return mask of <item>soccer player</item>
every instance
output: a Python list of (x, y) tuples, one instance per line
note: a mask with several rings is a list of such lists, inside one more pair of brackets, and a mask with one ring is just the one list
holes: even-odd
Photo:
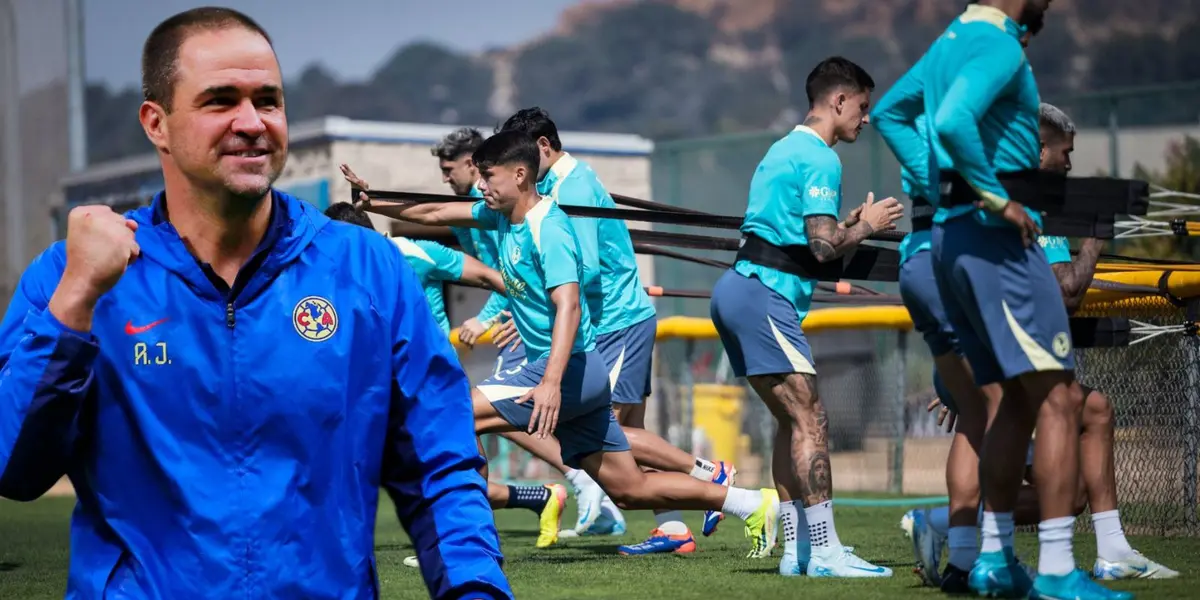
[[(826, 577), (888, 577), (892, 570), (866, 562), (842, 545), (834, 526), (827, 414), (817, 391), (813, 361), (801, 324), (810, 307), (816, 280), (740, 259), (717, 283), (712, 293), (711, 314), (736, 376), (745, 377), (778, 420), (772, 468), (782, 502), (780, 510), (786, 548), (779, 568), (780, 574)], [(805, 82), (810, 108), (804, 123), (770, 147), (753, 175), (742, 235), (755, 237), (770, 245), (810, 253), (819, 263), (839, 260), (874, 232), (893, 229), (904, 208), (893, 197), (875, 203), (872, 194), (842, 222), (837, 222), (841, 207), (841, 163), (832, 146), (840, 141), (853, 143), (869, 120), (868, 111), (874, 81), (861, 67), (842, 57), (832, 57), (815, 66)]]
[[(573, 531), (592, 533), (610, 533), (618, 535), (624, 533), (624, 519), (619, 510), (586, 473), (563, 466), (556, 444), (535, 439), (523, 432), (508, 432), (500, 435), (547, 463), (566, 477), (575, 492), (579, 518)], [(496, 328), (493, 339), (499, 348), (494, 376), (503, 377), (526, 361), (525, 350), (510, 320), (501, 319), (507, 314), (508, 299), (504, 294), (493, 292), (479, 314), (465, 321), (459, 329), (460, 340), (471, 347), (489, 329)], [(470, 156), (484, 139), (477, 129), (463, 127), (448, 133), (431, 151), (438, 161), (443, 180), (456, 195), (483, 199), (478, 187), (479, 174)], [(451, 230), (464, 251), (492, 269), (498, 268), (496, 231), (452, 226)], [(366, 181), (357, 175), (344, 163), (340, 169), (349, 183), (362, 189), (370, 189)], [(557, 529), (554, 537), (540, 534), (537, 543), (542, 548), (557, 541)], [(495, 497), (494, 489), (489, 487), (491, 497)]]
[(559, 438), (563, 463), (587, 471), (622, 509), (648, 509), (711, 510), (731, 513), (746, 521), (746, 533), (753, 538), (752, 557), (765, 556), (773, 546), (778, 504), (774, 490), (751, 491), (704, 481), (679, 473), (642, 473), (612, 411), (609, 370), (596, 349), (595, 334), (587, 304), (581, 301), (580, 282), (584, 279), (581, 247), (569, 219), (553, 200), (539, 196), (536, 185), (540, 157), (536, 141), (523, 132), (503, 130), (485, 141), (473, 155), (481, 174), (485, 200), (471, 205), (460, 203), (426, 203), (403, 206), (393, 215), (418, 224), (480, 227), (499, 231), (499, 255), (511, 311), (530, 360), (504, 379), (491, 378), (476, 387), (473, 394), (477, 434), (524, 430), (542, 439)]
[(143, 45), (141, 124), (160, 161), (165, 188), (150, 205), (119, 216), (104, 206), (76, 206), (68, 216), (67, 239), (46, 249), (24, 272), (0, 327), (0, 496), (35, 500), (65, 473), (77, 494), (65, 595), (72, 598), (374, 598), (381, 594), (374, 550), (379, 489), (386, 490), (421, 557), (424, 580), (431, 598), (512, 598), (484, 488), (468, 404), (469, 384), (451, 345), (435, 323), (416, 279), (393, 243), (358, 228), (335, 226), (313, 206), (273, 189), (289, 155), (282, 73), (269, 37), (255, 21), (232, 9), (205, 7), (178, 13), (156, 26)]
[[(917, 330), (921, 332), (934, 360), (938, 372), (955, 392), (958, 421), (947, 462), (946, 477), (950, 507), (948, 535), (922, 535), (928, 526), (925, 512), (913, 511), (909, 517), (916, 521), (907, 528), (918, 533), (912, 537), (919, 572), (928, 584), (942, 587), (947, 593), (967, 591), (967, 576), (978, 555), (978, 508), (980, 500), (978, 456), (987, 422), (987, 405), (996, 406), (1002, 393), (997, 383), (980, 388), (976, 386), (969, 366), (962, 355), (936, 286), (930, 249), (932, 237), (932, 214), (912, 219), (912, 233), (901, 242), (900, 294)], [(937, 193), (929, 188), (929, 166), (932, 149), (929, 140), (918, 65), (905, 74), (880, 100), (872, 114), (872, 122), (902, 164), (902, 183), (914, 206), (928, 209), (935, 205)], [(950, 557), (944, 574), (937, 572), (943, 543), (949, 537)]]
[[(979, 386), (1000, 382), (1005, 391), (987, 431), (979, 457), (984, 504), (981, 553), (969, 576), (970, 587), (978, 593), (1004, 596), (1029, 594), (1038, 597), (1129, 598), (1129, 594), (1112, 592), (1092, 582), (1083, 571), (1076, 569), (1072, 548), (1074, 487), (1078, 476), (1079, 415), (1084, 397), (1076, 380), (1067, 315), (1043, 249), (1035, 243), (1042, 215), (1009, 198), (997, 175), (1038, 169), (1039, 158), (1037, 85), (1024, 53), (1020, 37), (1040, 31), (1049, 0), (988, 0), (972, 4), (940, 36), (921, 60), (919, 73), (931, 136), (945, 152), (934, 155), (945, 172), (935, 177), (939, 185), (951, 184), (956, 192), (940, 199), (932, 240), (935, 278), (949, 319)], [(1013, 514), (1019, 490), (1025, 450), (1035, 425), (1039, 431), (1035, 461), (1042, 515), (1038, 575), (1032, 583), (1013, 555)], [(975, 194), (975, 203), (950, 206), (949, 199), (965, 192)]]
[[(387, 236), (397, 245), (425, 290), (426, 297), (435, 318), (445, 333), (451, 332), (445, 311), (441, 283), (449, 281), (480, 287), (504, 294), (504, 285), (500, 273), (465, 254), (429, 240), (411, 240), (407, 238)], [(488, 481), (488, 498), (493, 509), (528, 509), (538, 515), (540, 528), (536, 547), (547, 547), (556, 541), (562, 512), (565, 506), (566, 490), (560, 484), (548, 484), (540, 486), (506, 486)], [(324, 214), (334, 220), (373, 229), (369, 217), (350, 203), (338, 202), (327, 208)], [(406, 566), (420, 566), (415, 557), (405, 559)]]
[[(691, 456), (645, 428), (645, 400), (651, 393), (652, 360), (657, 326), (656, 312), (640, 280), (632, 241), (625, 222), (615, 219), (575, 218), (571, 220), (583, 253), (584, 273), (583, 293), (596, 331), (596, 347), (608, 366), (614, 411), (640, 465), (658, 470), (685, 473), (702, 480), (731, 486), (737, 471), (732, 464)], [(562, 205), (615, 208), (616, 204), (590, 166), (563, 150), (557, 127), (544, 109), (535, 107), (519, 110), (500, 129), (521, 131), (537, 140), (540, 155), (538, 193)], [(619, 547), (620, 554), (689, 553), (696, 549), (695, 539), (679, 511), (655, 511), (657, 525), (645, 542)], [(706, 537), (713, 534), (723, 515), (718, 512), (706, 512), (701, 531)], [(582, 515), (580, 526), (586, 526)]]

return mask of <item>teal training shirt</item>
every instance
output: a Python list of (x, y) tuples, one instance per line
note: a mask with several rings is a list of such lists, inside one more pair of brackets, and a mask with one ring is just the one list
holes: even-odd
[(1038, 242), (1043, 249), (1050, 264), (1063, 263), (1070, 263), (1072, 259), (1070, 253), (1069, 243), (1066, 237), (1060, 236), (1051, 236), (1043, 235), (1038, 237)]
[[(839, 216), (841, 205), (841, 179), (842, 169), (839, 156), (816, 132), (806, 126), (799, 126), (772, 145), (759, 164), (752, 178), (742, 232), (751, 233), (771, 244), (779, 246), (808, 244), (805, 228), (805, 218), (818, 215), (829, 216), (836, 220)], [(812, 295), (817, 281), (789, 274), (744, 260), (735, 264), (734, 269), (745, 277), (756, 277), (765, 285), (792, 303), (802, 323), (810, 308)]]
[[(937, 161), (932, 158), (928, 120), (924, 113), (923, 82), (920, 73), (925, 61), (924, 56), (882, 96), (872, 112), (872, 123), (900, 163), (902, 188), (907, 197), (921, 196), (936, 206), (938, 199), (929, 187), (931, 170), (937, 168)], [(914, 255), (931, 248), (931, 230), (912, 232), (903, 239), (898, 248), (901, 265)]]
[[(1035, 78), (1019, 41), (1024, 29), (996, 8), (971, 4), (933, 44), (925, 56), (919, 74), (923, 80), (925, 112), (932, 120), (932, 129), (948, 161), (939, 168), (956, 170), (983, 197), (1009, 198), (995, 175), (1000, 172), (1013, 172), (1039, 168), (1039, 95)], [(939, 209), (935, 223), (968, 215), (989, 226), (1011, 226), (997, 214), (970, 206)], [(1040, 213), (1026, 209), (1039, 227), (1042, 221)]]
[(424, 292), (435, 319), (444, 332), (451, 330), (445, 308), (443, 294), (443, 282), (461, 280), (464, 260), (463, 253), (429, 240), (413, 240), (403, 237), (391, 237), (392, 241), (397, 245), (409, 264), (415, 272), (418, 280), (424, 288)]
[[(497, 258), (497, 232), (472, 228), (451, 227), (452, 232), (465, 252), (490, 268), (499, 270), (499, 264)], [(508, 309), (508, 299), (504, 294), (497, 292), (492, 292), (476, 317), (485, 328), (491, 327), (500, 316), (501, 312)], [(477, 184), (470, 189), (469, 197), (482, 199), (483, 195)]]
[[(549, 198), (543, 198), (526, 216), (522, 223), (511, 223), (502, 213), (489, 209), (482, 200), (473, 206), (473, 217), (481, 227), (498, 232), (501, 270), (510, 301), (510, 310), (522, 342), (527, 346), (527, 358), (532, 362), (546, 358), (550, 352), (556, 308), (551, 298), (551, 290), (564, 284), (579, 283), (583, 280), (582, 251), (569, 217)], [(587, 305), (581, 298), (581, 317), (572, 350), (573, 354), (595, 350), (595, 335)]]
[[(628, 229), (624, 221), (616, 219), (573, 218), (572, 222), (585, 258), (586, 294), (597, 336), (625, 329), (655, 316), (656, 312), (640, 279), (634, 250)], [(565, 152), (550, 168), (537, 186), (539, 193), (563, 205), (614, 208), (618, 207), (591, 167)]]

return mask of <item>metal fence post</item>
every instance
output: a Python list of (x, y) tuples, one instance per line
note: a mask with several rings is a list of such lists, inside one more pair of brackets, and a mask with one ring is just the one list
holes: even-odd
[(904, 450), (906, 431), (905, 414), (907, 390), (907, 331), (901, 330), (897, 332), (895, 391), (892, 408), (893, 421), (891, 451), (891, 464), (889, 482), (889, 491), (894, 494), (903, 494)]
[[(1183, 492), (1185, 496), (1183, 502), (1185, 509), (1185, 526), (1189, 534), (1195, 535), (1198, 528), (1198, 483), (1197, 479), (1198, 457), (1200, 450), (1200, 337), (1193, 334), (1186, 339), (1188, 359), (1186, 368), (1188, 375), (1188, 384), (1186, 393), (1187, 403), (1185, 410)], [(1191, 301), (1188, 309), (1190, 321), (1193, 317), (1191, 313), (1197, 309), (1197, 301)]]

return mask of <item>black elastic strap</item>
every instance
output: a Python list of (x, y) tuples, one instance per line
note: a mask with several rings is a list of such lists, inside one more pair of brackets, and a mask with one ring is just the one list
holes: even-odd
[(937, 209), (925, 198), (915, 195), (912, 199), (911, 219), (913, 231), (926, 231), (932, 229), (933, 219)]
[(898, 282), (899, 266), (899, 253), (892, 249), (860, 244), (852, 256), (840, 260), (822, 263), (813, 256), (808, 246), (797, 245), (785, 246), (775, 246), (752, 234), (745, 234), (735, 260), (744, 260), (786, 273), (810, 279), (836, 282), (844, 279)]
[(1129, 346), (1131, 331), (1130, 320), (1122, 318), (1095, 318), (1073, 317), (1069, 321), (1070, 325), (1072, 341), (1075, 348), (1100, 348)]

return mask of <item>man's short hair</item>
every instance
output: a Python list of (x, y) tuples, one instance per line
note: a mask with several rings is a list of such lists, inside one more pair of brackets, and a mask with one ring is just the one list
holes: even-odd
[(467, 127), (463, 127), (453, 131), (445, 136), (442, 140), (431, 149), (431, 154), (440, 160), (449, 161), (456, 160), (465, 155), (471, 155), (485, 139), (477, 129)]
[(477, 168), (483, 171), (494, 166), (509, 166), (524, 165), (536, 179), (539, 168), (540, 154), (535, 138), (519, 130), (511, 129), (500, 131), (484, 141), (474, 153), (472, 158)]
[(1060, 138), (1075, 134), (1076, 130), (1075, 125), (1068, 115), (1060, 109), (1048, 103), (1041, 103), (1039, 110), (1039, 125), (1041, 129), (1047, 130), (1050, 134)]
[(515, 130), (523, 132), (534, 140), (543, 137), (547, 139), (553, 151), (562, 151), (562, 145), (556, 125), (545, 110), (536, 106), (531, 108), (521, 109), (506, 121), (499, 130)]
[(163, 21), (150, 33), (145, 42), (142, 55), (142, 88), (144, 100), (157, 103), (170, 113), (178, 71), (177, 66), (180, 47), (194, 33), (200, 31), (214, 31), (240, 27), (260, 35), (272, 45), (270, 37), (260, 25), (248, 16), (236, 10), (220, 7), (201, 7), (179, 13)]
[(348, 202), (343, 202), (339, 201), (332, 204), (324, 211), (324, 215), (335, 221), (339, 221), (361, 226), (374, 230), (374, 227), (367, 215)]
[(835, 56), (826, 59), (817, 65), (809, 74), (806, 81), (806, 93), (811, 107), (815, 106), (817, 102), (832, 93), (840, 89), (845, 89), (855, 93), (870, 91), (874, 89), (875, 83), (865, 69), (848, 59), (839, 56)]

